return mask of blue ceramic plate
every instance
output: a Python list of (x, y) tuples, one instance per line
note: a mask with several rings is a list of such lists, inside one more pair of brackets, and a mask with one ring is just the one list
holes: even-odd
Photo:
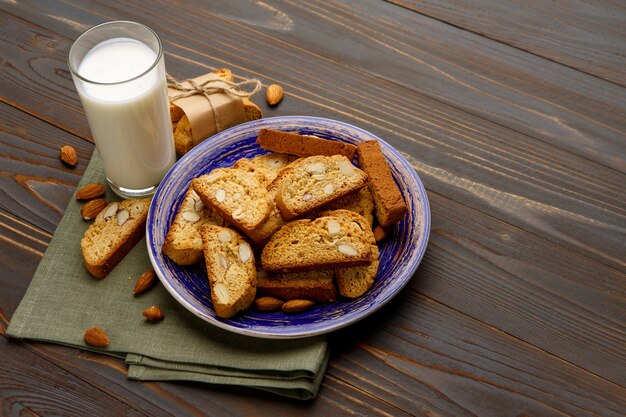
[[(212, 324), (235, 333), (264, 338), (300, 338), (331, 332), (355, 322), (374, 312), (394, 297), (407, 283), (415, 272), (426, 250), (430, 229), (430, 211), (424, 187), (415, 171), (399, 152), (372, 134), (359, 128), (337, 121), (315, 117), (294, 116), (263, 119), (239, 125), (219, 133), (200, 144), (182, 158), (169, 172), (160, 185), (152, 201), (147, 222), (147, 244), (151, 262), (161, 281), (174, 298), (195, 315)], [(215, 314), (210, 297), (210, 288), (203, 265), (188, 267), (178, 266), (163, 255), (161, 250), (165, 236), (192, 178), (208, 173), (217, 167), (231, 167), (236, 160), (243, 157), (251, 158), (268, 152), (260, 148), (255, 142), (260, 128), (266, 128), (315, 135), (319, 137), (355, 144), (361, 141), (378, 140), (389, 162), (393, 175), (401, 190), (408, 207), (408, 213), (404, 220), (392, 228), (390, 235), (380, 248), (381, 261), (378, 274), (372, 287), (361, 298), (318, 305), (310, 311), (295, 315), (288, 315), (281, 313), (261, 313), (251, 309), (230, 319), (221, 319)]]

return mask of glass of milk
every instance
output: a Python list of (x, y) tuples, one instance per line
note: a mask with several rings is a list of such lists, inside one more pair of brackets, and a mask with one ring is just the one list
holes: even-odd
[(176, 160), (169, 109), (162, 44), (157, 34), (147, 26), (131, 21), (113, 21), (96, 26), (83, 33), (73, 44), (70, 50), (68, 63), (98, 151), (102, 159), (104, 171), (110, 186), (115, 193), (125, 198), (140, 198), (153, 194), (161, 180)]

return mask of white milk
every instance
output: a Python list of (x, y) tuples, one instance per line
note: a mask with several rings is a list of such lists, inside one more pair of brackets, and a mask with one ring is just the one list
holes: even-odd
[[(84, 83), (77, 87), (97, 148), (102, 158), (105, 174), (112, 183), (120, 187), (136, 190), (149, 188), (157, 185), (176, 160), (173, 142), (163, 60), (161, 59), (157, 67), (138, 79), (119, 84), (107, 85)], [(156, 53), (144, 43), (128, 38), (115, 38), (98, 44), (86, 54), (79, 66), (77, 71), (80, 76), (88, 80), (99, 83), (112, 83), (126, 81), (138, 76), (147, 71), (157, 58)]]

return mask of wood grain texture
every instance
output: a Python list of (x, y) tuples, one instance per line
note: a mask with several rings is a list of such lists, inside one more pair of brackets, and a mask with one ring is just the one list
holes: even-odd
[(496, 0), (448, 0), (442, 1), (388, 0), (394, 3), (428, 16), (560, 63), (626, 87), (626, 32), (623, 25), (626, 20), (626, 6), (624, 2), (607, 0), (590, 2), (581, 0), (548, 2), (540, 0), (519, 0), (503, 2)]
[[(620, 141), (626, 131), (626, 90), (611, 83), (587, 76), (577, 71), (418, 14), (375, 0), (355, 2), (326, 0), (303, 2), (285, 0), (267, 2), (268, 7), (235, 2), (221, 2), (199, 11), (174, 10), (177, 6), (172, 6), (171, 13), (191, 21), (196, 14), (199, 28), (203, 25), (201, 20), (214, 22), (215, 17), (226, 19), (241, 28), (240, 33), (260, 32), (318, 54), (406, 87), (417, 93), (423, 94), (614, 168), (626, 173), (626, 152)], [(361, 90), (367, 94), (379, 94), (371, 85)], [(140, 4), (130, 12), (142, 14)], [(291, 22), (281, 26), (276, 21)]]
[(145, 416), (149, 415), (139, 411), (110, 396), (96, 387), (84, 384), (82, 379), (77, 376), (62, 370), (56, 365), (30, 352), (20, 343), (10, 342), (4, 337), (0, 337), (0, 353), (2, 357), (2, 365), (0, 369), (0, 403), (3, 414), (5, 409), (9, 411), (14, 408), (13, 404), (19, 404), (21, 409), (25, 410), (24, 415), (66, 415), (81, 416), (92, 415)]
[[(189, 76), (221, 66), (230, 66), (236, 73), (261, 77), (266, 83), (279, 82), (286, 88), (287, 96), (277, 109), (264, 111), (266, 116), (281, 114), (307, 114), (341, 119), (372, 131), (408, 155), (429, 189), (458, 201), (626, 272), (624, 250), (621, 244), (625, 221), (623, 174), (567, 152), (561, 149), (419, 94), (407, 87), (374, 77), (257, 31), (256, 26), (248, 28), (205, 11), (173, 10), (167, 26), (161, 23), (162, 12), (126, 9), (127, 17), (145, 21), (160, 33), (169, 52), (167, 64), (170, 72), (178, 76)], [(62, 6), (67, 20), (78, 21), (121, 18), (120, 6), (112, 8), (108, 5), (91, 4), (88, 8)], [(46, 32), (47, 37), (75, 36), (76, 28), (61, 21), (20, 9), (19, 13), (44, 22), (47, 27), (61, 33)], [(211, 20), (211, 29), (220, 36), (210, 40), (201, 28)], [(24, 96), (25, 103), (33, 100)], [(62, 54), (59, 50), (50, 53)]]
[[(411, 288), (406, 288), (396, 300), (374, 316), (339, 333), (334, 346), (335, 357), (330, 365), (329, 374), (345, 380), (355, 380), (365, 390), (387, 399), (390, 403), (409, 411), (412, 415), (439, 416), (580, 416), (619, 416), (626, 406), (626, 389), (595, 376), (478, 321), (472, 320), (454, 310), (423, 296)], [(422, 280), (421, 269), (411, 283)]]
[(626, 366), (614, 366), (623, 362), (626, 330), (626, 275), (616, 270), (586, 259), (508, 224), (480, 214), (444, 197), (431, 193), (429, 197), (433, 214), (431, 237), (427, 256), (420, 267), (418, 278), (411, 281), (410, 286), (425, 295), (563, 359), (597, 374), (619, 385), (626, 386)]
[[(0, 159), (2, 175), (0, 177), (0, 208), (14, 214), (40, 228), (52, 233), (60, 220), (67, 204), (91, 157), (94, 145), (14, 108), (5, 103), (0, 103)], [(77, 151), (79, 164), (72, 169), (60, 161), (60, 148), (64, 145), (72, 145)]]

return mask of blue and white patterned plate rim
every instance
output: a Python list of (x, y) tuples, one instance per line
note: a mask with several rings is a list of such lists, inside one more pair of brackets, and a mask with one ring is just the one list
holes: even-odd
[[(238, 125), (223, 131), (202, 142), (180, 159), (164, 177), (153, 198), (148, 215), (146, 231), (146, 239), (149, 257), (160, 280), (169, 293), (184, 307), (198, 317), (220, 328), (239, 334), (256, 337), (277, 339), (309, 337), (334, 331), (349, 325), (372, 314), (392, 299), (411, 279), (423, 257), (428, 243), (430, 231), (430, 210), (425, 189), (415, 170), (398, 151), (373, 134), (355, 126), (335, 120), (309, 116), (282, 116), (258, 120)], [(252, 152), (267, 153), (251, 142), (261, 128), (301, 132), (354, 143), (364, 140), (378, 140), (396, 180), (400, 177), (408, 183), (399, 183), (410, 211), (406, 216), (416, 222), (403, 221), (395, 230), (395, 238), (404, 242), (409, 235), (411, 240), (401, 248), (403, 252), (399, 253), (381, 246), (381, 268), (378, 275), (386, 274), (384, 280), (375, 282), (376, 292), (372, 289), (358, 300), (347, 300), (319, 307), (318, 317), (312, 312), (287, 316), (277, 312), (270, 315), (251, 313), (225, 320), (217, 317), (211, 307), (207, 307), (197, 293), (193, 293), (182, 277), (188, 275), (194, 277), (193, 273), (182, 273), (183, 269), (174, 264), (162, 254), (161, 249), (167, 227), (192, 177), (200, 175), (207, 165), (228, 153), (233, 154), (241, 148)], [(167, 219), (166, 226), (155, 226)], [(166, 201), (173, 204), (159, 206)], [(387, 268), (393, 268), (388, 275)]]

